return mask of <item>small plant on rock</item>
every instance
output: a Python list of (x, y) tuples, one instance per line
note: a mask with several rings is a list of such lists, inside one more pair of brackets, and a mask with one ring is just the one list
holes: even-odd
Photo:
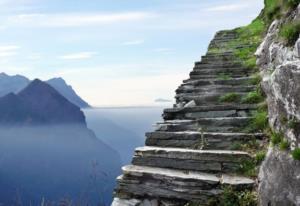
[(288, 150), (289, 146), (289, 144), (288, 140), (284, 139), (283, 138), (279, 144), (279, 147), (281, 151)]
[(255, 157), (256, 163), (258, 165), (259, 165), (263, 162), (266, 156), (266, 152), (264, 151), (261, 151), (257, 152), (257, 153)]
[(235, 93), (230, 93), (226, 94), (222, 96), (219, 98), (219, 102), (227, 103), (238, 102), (240, 99), (240, 95)]
[(283, 25), (281, 29), (280, 28), (280, 33), (279, 33), (281, 38), (285, 41), (288, 46), (293, 46), (299, 37), (300, 31), (300, 21), (296, 21), (298, 22), (293, 22)]
[(261, 102), (264, 100), (263, 96), (259, 93), (261, 92), (255, 91), (253, 92), (251, 92), (247, 94), (247, 95), (242, 98), (242, 103), (249, 104), (253, 104)]
[(300, 148), (296, 148), (296, 149), (292, 151), (292, 157), (296, 160), (300, 160)]
[(284, 137), (283, 133), (281, 133), (273, 132), (271, 135), (271, 143), (275, 146), (279, 144), (283, 139)]

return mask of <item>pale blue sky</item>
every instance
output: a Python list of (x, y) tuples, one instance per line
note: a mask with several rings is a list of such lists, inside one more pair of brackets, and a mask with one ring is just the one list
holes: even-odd
[(175, 89), (188, 75), (193, 66), (193, 62), (199, 60), (201, 55), (205, 53), (207, 46), (214, 33), (221, 29), (228, 29), (247, 24), (258, 15), (263, 6), (263, 0), (253, 0), (249, 1), (241, 0), (0, 0), (0, 70), (9, 74), (22, 74), (32, 79), (37, 78), (46, 79), (60, 76), (73, 86), (78, 93), (91, 104), (96, 106), (113, 105), (152, 105), (156, 98), (173, 99)]

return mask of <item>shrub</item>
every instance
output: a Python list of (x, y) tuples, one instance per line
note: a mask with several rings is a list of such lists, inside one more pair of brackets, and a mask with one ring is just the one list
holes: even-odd
[(289, 143), (286, 139), (282, 139), (279, 145), (280, 150), (282, 150), (283, 151), (288, 149), (289, 147)]
[(223, 102), (227, 103), (234, 102), (238, 102), (240, 99), (240, 95), (235, 93), (227, 93), (229, 94), (225, 94), (225, 95), (220, 97), (219, 100), (219, 102)]
[(292, 151), (292, 157), (296, 160), (300, 160), (300, 148), (296, 148), (296, 149)]
[(280, 30), (280, 37), (282, 37), (284, 41), (285, 41), (288, 46), (293, 46), (299, 37), (300, 31), (300, 22), (299, 21), (295, 22), (289, 23), (283, 26), (282, 27)]
[(277, 145), (283, 140), (284, 136), (282, 133), (273, 132), (271, 135), (271, 142), (274, 146)]
[(255, 91), (253, 92), (251, 92), (246, 95), (242, 98), (242, 103), (253, 104), (261, 102), (265, 99), (263, 97), (259, 92)]
[(259, 153), (258, 151), (255, 157), (257, 166), (258, 165), (261, 164), (264, 160), (266, 156), (266, 152), (264, 151), (259, 151)]

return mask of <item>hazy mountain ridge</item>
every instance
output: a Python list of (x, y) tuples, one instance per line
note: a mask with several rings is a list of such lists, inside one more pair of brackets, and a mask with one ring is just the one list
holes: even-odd
[[(7, 73), (0, 73), (0, 97), (4, 96), (10, 93), (14, 93), (16, 94), (30, 84), (31, 80), (24, 76), (20, 75), (15, 75), (11, 76), (6, 74)], [(53, 78), (46, 81), (46, 83), (47, 83), (55, 89), (63, 96), (68, 100), (74, 104), (81, 108), (86, 108), (91, 106), (86, 102), (76, 93), (72, 87), (65, 82), (65, 80), (59, 77), (60, 78)]]

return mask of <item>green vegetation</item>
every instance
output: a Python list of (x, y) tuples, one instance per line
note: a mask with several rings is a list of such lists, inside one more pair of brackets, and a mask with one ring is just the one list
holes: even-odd
[(254, 160), (246, 160), (241, 163), (240, 168), (238, 168), (237, 173), (243, 175), (250, 177), (255, 177), (257, 176), (256, 161)]
[(300, 2), (300, 0), (265, 0), (265, 7), (264, 12), (262, 18), (268, 23), (272, 22), (274, 20), (279, 18), (290, 11), (290, 10), (295, 8)]
[(298, 21), (294, 22), (288, 23), (282, 26), (279, 33), (280, 36), (288, 46), (293, 46), (296, 42), (299, 37), (300, 31), (300, 21)]
[(231, 187), (227, 186), (228, 187), (224, 187), (223, 190), (224, 191), (220, 199), (220, 201), (219, 205), (222, 206), (256, 206), (258, 203), (257, 193), (253, 191), (246, 191), (240, 192), (235, 190)]
[(259, 111), (259, 110), (255, 112), (253, 116), (253, 121), (252, 119), (251, 125), (252, 129), (256, 131), (264, 131), (268, 126), (268, 113), (265, 111)]
[(281, 139), (281, 142), (279, 143), (279, 147), (281, 151), (288, 150), (289, 148), (289, 142), (285, 139)]
[(240, 99), (240, 95), (235, 93), (230, 93), (226, 94), (222, 96), (219, 98), (219, 102), (227, 103), (238, 102)]
[(249, 104), (253, 104), (262, 102), (264, 99), (264, 98), (261, 93), (257, 91), (252, 91), (254, 92), (250, 92), (242, 98), (242, 103)]
[(300, 2), (300, 0), (288, 0), (288, 6), (294, 8), (297, 6), (298, 6), (298, 5)]
[(218, 75), (217, 78), (219, 80), (227, 80), (231, 79), (231, 76), (227, 74), (222, 73)]
[(296, 160), (300, 160), (300, 148), (296, 148), (296, 149), (292, 151), (292, 157)]
[(257, 166), (258, 165), (260, 165), (262, 163), (266, 156), (266, 151), (260, 151), (256, 154), (255, 158)]
[(250, 80), (249, 81), (250, 84), (253, 85), (259, 85), (262, 80), (261, 76), (259, 76), (261, 75), (257, 73), (253, 75), (252, 75)]
[(295, 119), (293, 119), (289, 121), (288, 122), (288, 127), (291, 129), (295, 129), (299, 128), (300, 124), (299, 120), (298, 120), (294, 118)]
[(271, 137), (271, 142), (274, 146), (279, 144), (284, 138), (284, 137), (283, 133), (272, 132)]

